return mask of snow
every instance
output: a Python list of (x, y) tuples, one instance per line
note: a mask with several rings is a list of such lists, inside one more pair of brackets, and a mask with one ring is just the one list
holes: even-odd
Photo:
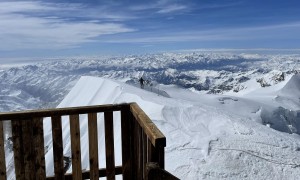
[[(166, 156), (166, 169), (181, 179), (274, 179), (295, 179), (300, 173), (300, 140), (298, 135), (283, 133), (268, 127), (257, 121), (254, 117), (259, 118), (259, 109), (262, 105), (254, 100), (248, 100), (247, 98), (210, 95), (201, 95), (173, 86), (166, 86), (162, 88), (169, 94), (170, 98), (167, 98), (154, 93), (137, 88), (124, 83), (101, 78), (84, 76), (80, 78), (76, 85), (58, 106), (59, 107), (81, 106), (101, 104), (113, 104), (127, 102), (137, 102), (159, 128), (165, 135), (167, 139)], [(86, 117), (81, 122), (81, 131), (82, 153), (83, 168), (88, 168), (88, 157), (86, 127)], [(51, 147), (46, 156), (47, 166), (52, 166), (51, 157), (52, 150)], [(64, 123), (64, 142), (68, 141), (68, 130), (65, 126), (69, 123)], [(50, 122), (44, 125), (46, 136), (50, 129)], [(98, 120), (99, 124), (98, 129), (103, 128), (103, 119), (101, 116)], [(103, 135), (99, 130), (99, 144), (103, 143), (104, 139)], [(121, 163), (121, 156), (116, 154), (117, 165)], [(115, 121), (115, 128), (121, 124), (116, 122), (118, 122), (119, 115)], [(67, 149), (71, 146), (68, 142), (63, 146)], [(116, 137), (116, 144), (121, 144), (120, 139)], [(103, 146), (100, 146), (99, 153), (104, 152)], [(52, 174), (53, 170), (47, 168), (47, 173)], [(115, 131), (115, 136), (120, 137), (120, 132)], [(98, 162), (105, 162), (103, 155)], [(66, 149), (64, 154), (70, 154)], [(294, 82), (294, 78), (291, 79), (290, 83)], [(119, 148), (117, 152), (121, 152)]]
[(296, 76), (292, 76), (292, 77), (284, 87), (280, 90), (283, 95), (288, 95), (292, 97), (294, 96), (298, 97), (296, 96), (300, 97), (300, 75), (294, 75)]
[[(167, 139), (166, 156), (166, 169), (181, 179), (298, 179), (300, 172), (300, 76), (297, 72), (299, 68), (300, 56), (243, 54), (222, 54), (184, 53), (180, 54), (166, 53), (162, 54), (107, 58), (92, 57), (82, 58), (74, 58), (52, 62), (8, 68), (4, 68), (0, 72), (0, 111), (7, 111), (53, 107), (66, 107), (133, 102), (137, 102), (146, 113), (165, 135)], [(86, 115), (82, 115), (80, 123), (81, 134), (82, 166), (85, 170), (89, 168), (88, 158), (87, 119)], [(45, 119), (44, 129), (45, 137), (47, 175), (53, 174), (52, 161), (51, 126), (50, 119)], [(121, 165), (120, 113), (114, 113), (115, 144), (116, 152), (116, 165)], [(69, 130), (67, 117), (63, 117), (63, 128), (64, 156), (70, 156)], [(104, 146), (104, 134), (98, 133), (100, 158), (99, 156), (100, 167), (105, 167)], [(9, 166), (9, 179), (14, 179), (12, 175), (12, 155), (6, 144), (6, 151), (8, 155), (6, 161)], [(145, 89), (140, 89), (136, 81), (142, 76), (151, 82), (153, 86), (146, 85)], [(103, 115), (99, 113), (98, 122), (98, 132), (104, 132)], [(262, 87), (257, 80), (262, 78), (271, 86)], [(283, 72), (286, 77), (280, 82), (278, 78)]]

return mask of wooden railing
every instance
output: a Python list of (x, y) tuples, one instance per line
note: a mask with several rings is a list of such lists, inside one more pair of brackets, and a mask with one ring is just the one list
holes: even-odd
[[(164, 173), (164, 148), (166, 145), (166, 138), (139, 106), (135, 103), (128, 104), (91, 106), (53, 109), (6, 113), (0, 113), (0, 180), (7, 178), (5, 161), (3, 129), (3, 120), (11, 120), (15, 176), (17, 180), (22, 179), (97, 179), (100, 177), (107, 177), (107, 179), (115, 179), (115, 176), (122, 174), (123, 180), (140, 179), (151, 179), (154, 171), (149, 171), (148, 163), (153, 162), (157, 164), (156, 170), (161, 169)], [(43, 123), (45, 117), (51, 117), (54, 170), (54, 177), (46, 177), (44, 140)], [(79, 119), (81, 114), (88, 114), (88, 120), (89, 156), (90, 170), (82, 170), (81, 164), (80, 131)], [(62, 135), (62, 116), (69, 116), (72, 159), (72, 174), (66, 174), (64, 168), (63, 142)], [(117, 111), (121, 112), (121, 120), (122, 162), (122, 166), (115, 166), (115, 159), (113, 114)], [(104, 113), (106, 168), (99, 169), (98, 154), (98, 135), (97, 126), (99, 113)], [(178, 179), (168, 173), (167, 174), (168, 179)]]

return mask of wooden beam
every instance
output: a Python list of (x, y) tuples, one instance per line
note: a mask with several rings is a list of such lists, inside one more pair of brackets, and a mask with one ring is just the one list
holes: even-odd
[(32, 125), (33, 133), (33, 141), (35, 160), (35, 175), (37, 180), (42, 180), (46, 179), (45, 162), (45, 156), (44, 143), (43, 124), (43, 118), (33, 118), (33, 127)]
[(4, 138), (3, 123), (4, 122), (0, 121), (0, 180), (5, 180), (7, 179), (6, 170), (5, 151), (4, 146)]
[(73, 175), (72, 175), (74, 180), (81, 180), (82, 178), (81, 156), (80, 135), (79, 115), (77, 114), (75, 115), (70, 115), (69, 119), (70, 121), (70, 128), (71, 142), (72, 160), (72, 171)]
[(165, 155), (164, 148), (163, 146), (154, 147), (150, 140), (148, 140), (148, 148), (147, 146), (148, 150), (147, 149), (148, 153), (148, 162), (157, 162), (159, 164), (160, 168), (164, 169), (165, 163), (165, 158), (164, 153)]
[(21, 111), (2, 113), (0, 113), (0, 121), (7, 120), (27, 119), (31, 119), (33, 117), (45, 117), (60, 116), (76, 114), (83, 114), (100, 112), (115, 111), (119, 111), (126, 107), (130, 105), (126, 103), (122, 104), (117, 104), (103, 105), (89, 106), (73, 107), (63, 108), (49, 109), (37, 110)]
[(141, 133), (142, 129), (137, 121), (134, 121), (134, 125), (132, 130), (133, 132), (133, 165), (132, 170), (133, 168), (133, 175), (134, 179), (140, 180), (138, 179), (143, 179), (143, 171), (142, 173), (143, 168), (143, 164), (142, 159), (143, 161), (142, 143), (142, 138)]
[(143, 177), (145, 180), (146, 174), (146, 165), (148, 162), (148, 158), (147, 160), (148, 155), (148, 151), (146, 150), (148, 150), (147, 145), (147, 137), (145, 133), (144, 132), (143, 130), (142, 133), (142, 142), (143, 150), (142, 148), (143, 158)]
[(159, 158), (158, 151), (157, 149), (159, 148), (154, 147), (151, 141), (148, 139), (148, 151), (147, 149), (148, 153), (148, 162), (158, 162)]
[(115, 180), (115, 163), (114, 144), (114, 138), (113, 119), (113, 112), (105, 112), (104, 115), (105, 133), (105, 138), (106, 156), (106, 160), (107, 178), (109, 180)]
[(147, 136), (155, 147), (157, 146), (161, 146), (165, 147), (166, 145), (166, 139), (164, 135), (162, 133), (157, 127), (145, 113), (136, 103), (131, 103), (130, 105), (130, 109), (132, 113), (136, 120), (143, 129)]
[(33, 145), (33, 133), (32, 122), (32, 118), (31, 120), (23, 121), (21, 121), (22, 123), (23, 144), (24, 162), (25, 180), (30, 180), (35, 179), (35, 157)]
[(23, 180), (25, 179), (24, 162), (23, 142), (22, 133), (22, 121), (18, 120), (13, 120), (11, 121), (12, 127), (12, 131), (13, 145), (14, 157), (15, 171), (15, 175), (17, 180)]
[(137, 176), (138, 178), (136, 179), (143, 179), (143, 151), (142, 134), (142, 129), (136, 121), (137, 128), (136, 126), (136, 139), (135, 143), (136, 141), (137, 154), (136, 154), (137, 156), (135, 160), (137, 161)]
[(132, 178), (132, 165), (133, 155), (132, 157), (133, 152), (132, 147), (133, 147), (132, 136), (132, 131), (131, 126), (133, 121), (131, 113), (129, 111), (129, 107), (126, 109), (121, 110), (121, 125), (122, 151), (122, 162), (123, 170), (122, 168), (123, 179), (126, 180), (131, 180)]
[(158, 163), (160, 167), (160, 168), (164, 169), (165, 167), (165, 150), (163, 149), (166, 149), (162, 146), (160, 147), (155, 147), (158, 148)]
[(58, 180), (63, 180), (64, 178), (64, 170), (63, 151), (63, 146), (62, 135), (62, 131), (61, 116), (53, 116), (51, 117), (52, 125), (52, 133), (53, 147), (54, 165), (55, 179)]
[(95, 113), (89, 113), (88, 116), (88, 121), (89, 139), (89, 147), (90, 173), (90, 179), (93, 180), (98, 180), (99, 178), (99, 173), (98, 168), (99, 170), (98, 155), (98, 143), (97, 124), (97, 114)]
[[(82, 179), (90, 179), (90, 171), (88, 170), (86, 170), (82, 172)], [(100, 177), (106, 177), (106, 172), (107, 172), (106, 168), (102, 168), (98, 170), (99, 176)], [(116, 166), (115, 169), (116, 175), (121, 175), (122, 173), (122, 166)], [(65, 180), (70, 180), (74, 179), (72, 177), (72, 173), (68, 173), (66, 174), (65, 175)], [(54, 176), (51, 176), (47, 177), (47, 180), (54, 180), (55, 178)]]

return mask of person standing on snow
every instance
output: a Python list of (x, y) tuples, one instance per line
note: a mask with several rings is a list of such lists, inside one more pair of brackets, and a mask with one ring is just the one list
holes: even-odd
[(141, 77), (139, 80), (141, 88), (144, 89), (144, 82), (145, 80)]

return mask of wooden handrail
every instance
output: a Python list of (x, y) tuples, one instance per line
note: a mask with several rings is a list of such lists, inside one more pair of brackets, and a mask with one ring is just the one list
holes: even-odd
[(30, 119), (33, 117), (43, 117), (60, 116), (78, 114), (96, 113), (112, 111), (119, 111), (123, 109), (124, 107), (130, 105), (126, 103), (123, 104), (114, 104), (104, 105), (88, 106), (70, 107), (64, 108), (48, 109), (34, 110), (20, 111), (4, 113), (0, 113), (0, 121), (7, 120), (23, 120)]
[[(3, 136), (2, 121), (7, 120), (11, 120), (12, 124), (13, 147), (15, 164), (16, 179), (22, 179), (29, 176), (33, 178), (36, 171), (36, 178), (41, 179), (46, 179), (44, 150), (43, 118), (47, 117), (51, 117), (55, 176), (46, 178), (49, 179), (82, 179), (86, 178), (95, 179), (106, 176), (109, 179), (115, 179), (115, 175), (122, 174), (124, 180), (139, 179), (146, 179), (147, 174), (145, 165), (149, 162), (157, 162), (160, 168), (164, 169), (164, 148), (166, 145), (166, 138), (140, 107), (135, 103), (126, 103), (115, 105), (104, 105), (64, 108), (37, 110), (33, 110), (21, 112), (0, 113), (0, 132)], [(90, 167), (90, 171), (82, 171), (81, 166), (80, 133), (79, 120), (81, 114), (88, 114), (88, 120), (89, 157)], [(71, 138), (72, 166), (73, 174), (65, 174), (63, 159), (62, 126), (62, 116), (69, 116), (70, 134)], [(122, 157), (122, 166), (115, 166), (115, 160), (113, 118), (113, 112), (121, 111)], [(97, 129), (98, 113), (104, 113), (106, 160), (106, 169), (99, 169), (98, 156), (98, 135)], [(6, 169), (1, 160), (5, 160), (4, 149), (4, 139), (0, 134), (0, 161), (2, 165), (0, 165), (0, 179), (6, 176)]]
[(164, 135), (162, 133), (157, 127), (145, 113), (136, 103), (131, 103), (130, 105), (130, 109), (132, 113), (136, 120), (142, 128), (154, 146), (154, 147), (161, 146), (165, 147), (166, 145), (166, 139)]

